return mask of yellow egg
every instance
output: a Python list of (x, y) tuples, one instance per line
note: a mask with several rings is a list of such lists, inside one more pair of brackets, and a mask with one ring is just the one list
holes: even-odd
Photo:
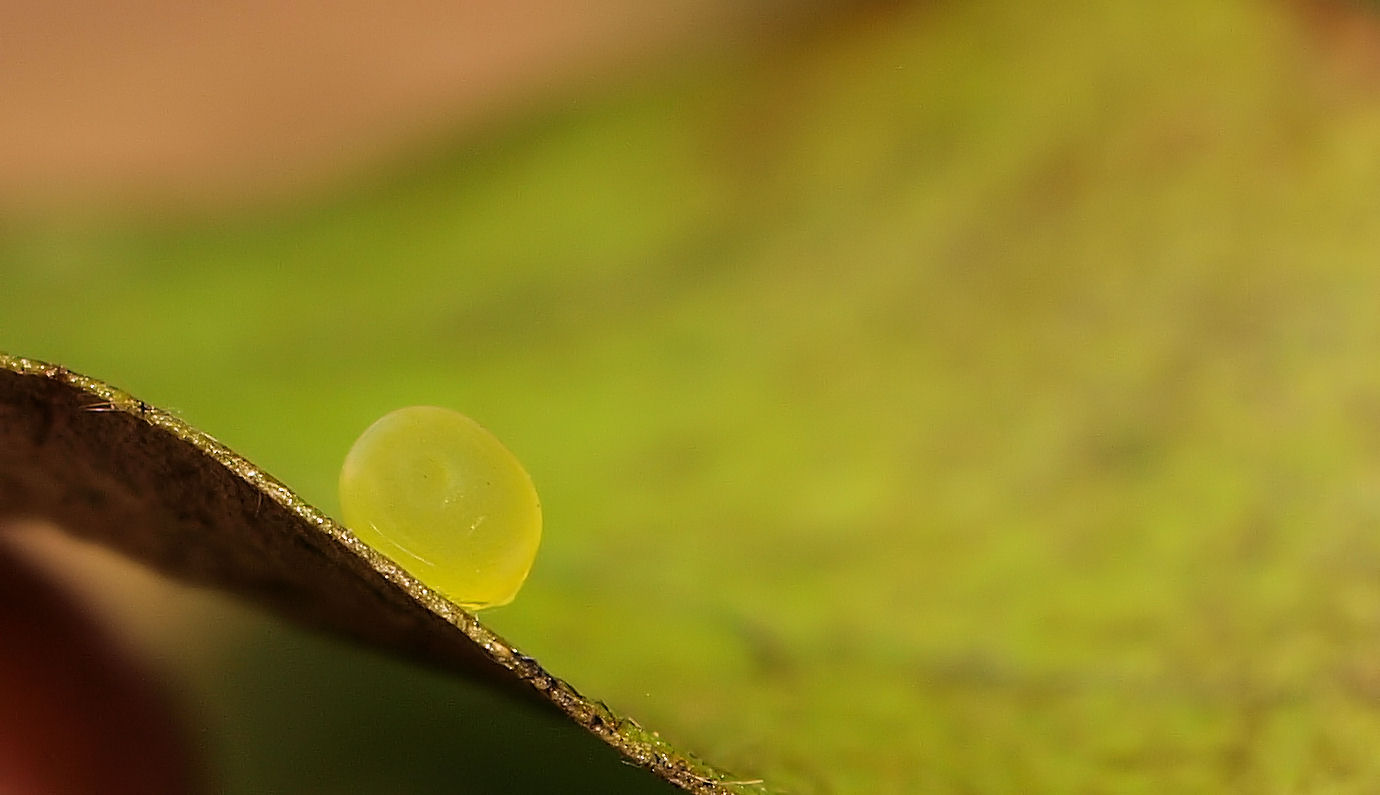
[(531, 479), (519, 461), (497, 438), (469, 417), (449, 409), (423, 406), (395, 410), (374, 423), (355, 442), (344, 462), (338, 487), (344, 522), (358, 538), (452, 601), (470, 610), (508, 604), (520, 588), (533, 563), (542, 532), (539, 500)]

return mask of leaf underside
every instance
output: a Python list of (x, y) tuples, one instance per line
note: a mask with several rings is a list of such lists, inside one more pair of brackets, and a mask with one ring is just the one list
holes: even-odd
[(281, 483), (205, 433), (115, 387), (57, 365), (0, 353), (0, 518), (46, 518), (73, 534), (95, 541), (180, 580), (224, 590), (263, 604), (280, 615), (432, 664), (559, 711), (621, 752), (626, 758), (685, 790), (700, 793), (758, 792), (755, 782), (741, 782), (672, 747), (640, 725), (585, 697), (455, 605), (355, 538), (350, 532)]

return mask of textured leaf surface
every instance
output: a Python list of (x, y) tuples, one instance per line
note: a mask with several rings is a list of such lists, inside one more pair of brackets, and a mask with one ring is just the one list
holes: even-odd
[(278, 612), (464, 673), (535, 701), (543, 699), (637, 763), (690, 791), (733, 792), (743, 788), (719, 783), (728, 778), (679, 753), (636, 724), (587, 699), (479, 623), (473, 616), (426, 587), (247, 460), (171, 415), (109, 385), (55, 365), (0, 353), (0, 517), (45, 518), (186, 581), (223, 588), (268, 604)]

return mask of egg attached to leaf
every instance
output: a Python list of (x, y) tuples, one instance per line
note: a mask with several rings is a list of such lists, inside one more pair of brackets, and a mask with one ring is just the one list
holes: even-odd
[(510, 603), (528, 575), (541, 538), (540, 502), (531, 480), (521, 463), (496, 437), (469, 417), (449, 409), (421, 406), (395, 410), (375, 422), (356, 441), (344, 461), (339, 488), (344, 523), (360, 540), (394, 561), (426, 585), (467, 609), (474, 610)]

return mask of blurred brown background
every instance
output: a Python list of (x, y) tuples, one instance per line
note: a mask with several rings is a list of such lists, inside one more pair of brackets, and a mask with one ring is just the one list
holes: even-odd
[(578, 4), (533, 0), (497, 4), (415, 1), (386, 6), (362, 2), (281, 4), (257, 0), (193, 4), (156, 0), (114, 4), (75, 0), (0, 3), (0, 198), (7, 205), (54, 201), (88, 203), (105, 195), (156, 201), (242, 199), (321, 186), (342, 171), (363, 169), (496, 115), (547, 102), (569, 102), (581, 85), (653, 63), (691, 56), (718, 39), (779, 34), (779, 25), (822, 12), (821, 4), (762, 0), (747, 3), (677, 0), (652, 5), (622, 0)]

